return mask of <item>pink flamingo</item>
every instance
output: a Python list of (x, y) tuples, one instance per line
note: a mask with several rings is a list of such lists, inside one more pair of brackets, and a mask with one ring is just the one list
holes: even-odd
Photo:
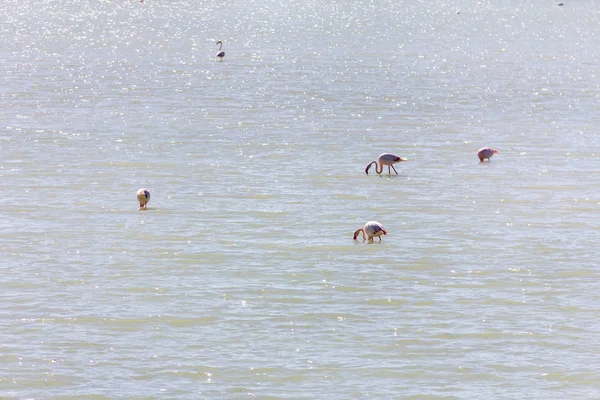
[(498, 153), (498, 150), (490, 148), (491, 147), (484, 147), (484, 148), (479, 149), (477, 154), (479, 159), (481, 163), (482, 162), (486, 159), (489, 161), (494, 154)]
[(140, 205), (140, 209), (145, 209), (147, 208), (147, 204), (150, 200), (150, 193), (147, 189), (143, 188), (142, 188), (137, 191), (137, 198)]
[(222, 51), (222, 41), (220, 40), (215, 43), (221, 47), (219, 47), (219, 51), (216, 55), (216, 57), (222, 60), (225, 55), (225, 53), (226, 52)]
[(376, 165), (376, 173), (381, 174), (383, 170), (383, 166), (386, 165), (388, 166), (388, 173), (391, 174), (390, 168), (394, 169), (395, 173), (398, 174), (393, 164), (404, 161), (409, 161), (405, 158), (403, 158), (393, 154), (388, 153), (384, 153), (379, 156), (378, 161), (373, 161), (367, 165), (365, 169), (365, 172), (368, 176), (368, 172), (371, 166), (374, 164)]
[(356, 240), (360, 232), (362, 232), (363, 240), (366, 240), (368, 235), (368, 241), (373, 241), (373, 237), (379, 237), (381, 243), (381, 236), (387, 234), (387, 233), (383, 226), (379, 223), (375, 221), (368, 221), (364, 226), (364, 227), (359, 229), (354, 232), (353, 239)]

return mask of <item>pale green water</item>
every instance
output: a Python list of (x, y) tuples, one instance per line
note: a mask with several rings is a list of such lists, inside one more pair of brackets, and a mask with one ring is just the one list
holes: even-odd
[[(567, 2), (561, 8), (551, 1), (513, 2), (304, 2), (61, 2), (6, 1), (1, 6), (0, 199), (0, 398), (216, 398), (220, 399), (501, 398), (600, 398), (599, 224), (600, 94), (599, 82), (600, 8), (598, 1)], [(397, 168), (400, 176), (365, 176), (364, 166), (384, 151), (409, 158)], [(381, 243), (353, 242), (352, 232), (374, 218), (389, 231)], [(146, 186), (153, 194), (147, 211), (137, 211), (135, 191)], [(486, 144), (500, 150), (490, 163), (480, 164), (475, 151)], [(215, 61), (216, 39), (224, 40), (225, 60)]]

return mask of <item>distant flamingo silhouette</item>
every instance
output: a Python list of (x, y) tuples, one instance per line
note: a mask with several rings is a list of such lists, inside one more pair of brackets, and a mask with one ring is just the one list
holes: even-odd
[(483, 162), (486, 158), (489, 161), (494, 154), (498, 153), (498, 150), (490, 148), (491, 147), (485, 147), (478, 150), (478, 157), (480, 160), (480, 162)]
[(388, 173), (391, 174), (391, 170), (390, 168), (394, 169), (395, 173), (398, 174), (393, 164), (404, 161), (409, 161), (405, 158), (403, 158), (393, 154), (388, 153), (384, 153), (379, 156), (378, 161), (373, 161), (367, 165), (365, 169), (365, 172), (368, 176), (368, 172), (371, 166), (374, 164), (376, 165), (376, 173), (381, 174), (383, 170), (383, 166), (386, 165), (388, 166)]
[(143, 188), (142, 188), (137, 191), (137, 198), (140, 205), (140, 209), (145, 209), (147, 208), (147, 204), (150, 200), (150, 193), (147, 189)]
[(368, 221), (364, 226), (364, 227), (359, 229), (354, 232), (353, 239), (356, 240), (360, 232), (362, 232), (363, 240), (367, 239), (367, 236), (369, 241), (373, 241), (374, 236), (379, 238), (381, 242), (381, 235), (386, 235), (387, 233), (383, 226), (379, 223), (375, 221)]
[(219, 52), (215, 56), (221, 60), (222, 60), (225, 55), (225, 53), (226, 52), (222, 51), (222, 41), (220, 40), (215, 43), (218, 45), (219, 45)]

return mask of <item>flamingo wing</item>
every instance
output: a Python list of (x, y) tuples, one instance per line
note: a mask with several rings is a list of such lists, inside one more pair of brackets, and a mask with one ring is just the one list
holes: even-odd
[(380, 163), (389, 165), (393, 163), (397, 162), (401, 160), (401, 157), (398, 156), (390, 153), (384, 153), (379, 156), (379, 161)]

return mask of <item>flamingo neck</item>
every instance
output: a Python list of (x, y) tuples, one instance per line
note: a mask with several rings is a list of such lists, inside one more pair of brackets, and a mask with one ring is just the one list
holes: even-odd
[(353, 238), (355, 241), (358, 235), (358, 234), (362, 232), (363, 240), (366, 240), (366, 236), (365, 232), (363, 228), (360, 228), (354, 232), (354, 236)]
[(369, 163), (365, 170), (365, 171), (368, 175), (368, 172), (370, 168), (374, 163), (376, 167), (376, 172), (377, 174), (381, 174), (383, 170), (383, 164), (380, 164), (376, 161), (371, 161), (373, 162)]

